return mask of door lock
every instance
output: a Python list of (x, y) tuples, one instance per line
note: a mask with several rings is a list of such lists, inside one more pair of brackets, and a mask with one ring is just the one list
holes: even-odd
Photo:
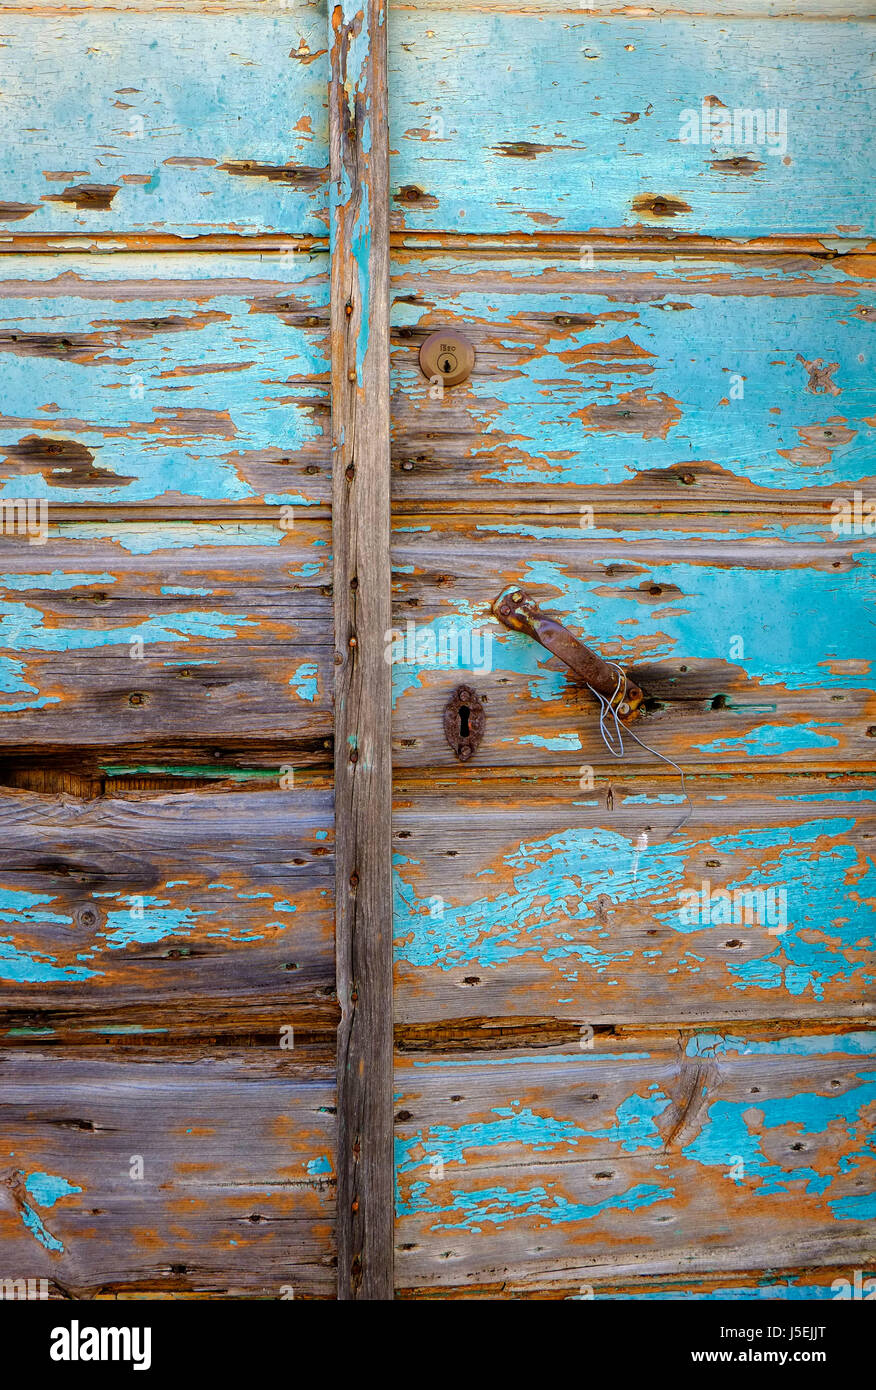
[(421, 345), (419, 356), (420, 367), (424, 375), (431, 381), (436, 378), (445, 386), (453, 386), (465, 381), (471, 374), (475, 361), (475, 352), (471, 343), (455, 329), (446, 329), (431, 334)]

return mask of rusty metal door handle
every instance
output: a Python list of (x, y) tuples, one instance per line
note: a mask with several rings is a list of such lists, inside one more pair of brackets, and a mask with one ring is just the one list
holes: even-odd
[[(610, 700), (617, 694), (620, 674), (618, 667), (607, 662), (576, 638), (573, 633), (554, 617), (540, 609), (533, 598), (521, 588), (515, 586), (505, 590), (493, 601), (491, 608), (494, 615), (505, 627), (528, 635), (565, 663), (576, 677)], [(645, 696), (639, 687), (627, 678), (617, 713), (622, 716), (630, 716), (641, 704)]]

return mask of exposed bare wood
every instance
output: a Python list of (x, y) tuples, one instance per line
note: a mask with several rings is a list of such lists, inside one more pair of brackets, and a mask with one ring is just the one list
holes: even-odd
[(337, 984), (342, 1016), (338, 1037), (339, 1136), (338, 1147), (338, 1290), (340, 1299), (387, 1299), (392, 1297), (393, 1182), (392, 1177), (392, 1023), (390, 830), (391, 788), (389, 712), (390, 668), (384, 660), (385, 634), (389, 626), (389, 284), (386, 14), (380, 0), (345, 0), (330, 7), (331, 61), (330, 115), (332, 250), (331, 283), (334, 589), (336, 650), (335, 743), (337, 870), (336, 893)]
[(83, 749), (108, 752), (112, 763), (155, 763), (155, 745), (177, 745), (177, 761), (187, 763), (192, 750), (229, 739), (238, 747), (271, 742), (290, 753), (299, 741), (331, 739), (330, 563), (326, 522), (304, 523), (287, 532), (276, 526), (227, 527), (214, 523), (135, 527), (90, 525), (57, 526), (43, 545), (18, 536), (0, 536), (0, 592), (8, 614), (0, 646), (10, 667), (0, 705), (0, 754), (7, 758), (67, 748), (74, 759)]
[(90, 1298), (101, 1292), (282, 1298), (333, 1297), (335, 1099), (333, 1066), (274, 1048), (221, 1051), (202, 1047), (162, 1049), (161, 1055), (127, 1050), (123, 1034), (110, 1055), (92, 1049), (2, 1050), (0, 1062), (4, 1106), (0, 1115), (0, 1232), (6, 1269), (22, 1277), (46, 1278), (69, 1298)]
[(19, 921), (6, 922), (2, 947), (4, 1015), (14, 1037), (35, 1030), (47, 1042), (72, 1033), (113, 1036), (143, 1033), (171, 1042), (174, 1037), (252, 1029), (261, 1033), (272, 1018), (277, 1046), (282, 1025), (327, 1031), (336, 1021), (332, 916), (333, 860), (331, 793), (300, 788), (287, 776), (285, 787), (253, 793), (204, 791), (130, 799), (103, 797), (88, 801), (16, 791), (0, 794), (0, 824), (6, 848), (1, 877), (5, 902), (32, 904)]
[(0, 235), (0, 255), (31, 254), (71, 254), (84, 252), (106, 255), (133, 252), (150, 254), (176, 252), (195, 254), (218, 251), (255, 255), (280, 255), (298, 252), (315, 254), (328, 251), (328, 238), (279, 232), (271, 233), (216, 232), (185, 236), (173, 232), (131, 233), (103, 233), (73, 232), (54, 235), (37, 235), (7, 231)]
[(590, 1270), (585, 1282), (560, 1270), (532, 1282), (515, 1277), (474, 1285), (446, 1286), (438, 1284), (398, 1289), (396, 1297), (401, 1301), (442, 1300), (586, 1301), (689, 1300), (709, 1299), (734, 1300), (750, 1298), (775, 1300), (826, 1299), (852, 1297), (854, 1289), (866, 1287), (865, 1281), (873, 1278), (874, 1265), (862, 1256), (858, 1285), (847, 1264), (781, 1269), (756, 1267), (732, 1270), (721, 1270), (699, 1275), (631, 1275), (617, 1279), (599, 1270)]

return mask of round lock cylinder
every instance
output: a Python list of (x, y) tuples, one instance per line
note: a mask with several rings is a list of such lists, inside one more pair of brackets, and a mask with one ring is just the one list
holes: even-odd
[(419, 356), (421, 370), (430, 381), (437, 377), (445, 386), (453, 386), (466, 380), (471, 374), (475, 360), (474, 348), (468, 340), (456, 330), (450, 329), (433, 333), (421, 345)]

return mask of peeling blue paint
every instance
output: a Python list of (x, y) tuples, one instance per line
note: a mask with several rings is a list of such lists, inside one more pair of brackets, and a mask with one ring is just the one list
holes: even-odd
[(817, 748), (839, 746), (839, 739), (832, 735), (821, 733), (824, 728), (842, 728), (840, 721), (809, 721), (785, 726), (772, 724), (760, 725), (737, 737), (720, 738), (694, 746), (704, 753), (738, 752), (753, 756), (768, 756), (785, 755)]
[(785, 1097), (758, 1097), (737, 1102), (717, 1101), (708, 1107), (707, 1118), (696, 1138), (682, 1149), (684, 1157), (705, 1166), (716, 1166), (729, 1171), (742, 1162), (744, 1173), (739, 1182), (756, 1183), (758, 1192), (767, 1195), (794, 1190), (792, 1184), (804, 1184), (799, 1190), (807, 1194), (822, 1195), (834, 1179), (831, 1173), (819, 1173), (807, 1165), (789, 1169), (769, 1160), (763, 1152), (760, 1131), (793, 1126), (802, 1134), (822, 1133), (830, 1125), (842, 1123), (850, 1137), (854, 1137), (854, 1125), (864, 1108), (876, 1101), (876, 1081), (860, 1076), (864, 1084), (841, 1094), (824, 1095), (811, 1091)]
[[(131, 904), (131, 909), (108, 912), (105, 927), (100, 934), (106, 938), (107, 949), (118, 950), (134, 944), (150, 945), (170, 937), (188, 936), (196, 929), (199, 919), (210, 916), (208, 910), (189, 907), (171, 909), (169, 900), (141, 895), (139, 904), (135, 895), (122, 895), (122, 900)], [(142, 917), (134, 915), (135, 910), (142, 905)]]
[(62, 1177), (42, 1172), (33, 1172), (26, 1177), (25, 1185), (27, 1192), (39, 1206), (51, 1208), (61, 1198), (71, 1194), (80, 1193), (83, 1189), (70, 1183)]
[(614, 1195), (594, 1204), (574, 1203), (560, 1195), (551, 1195), (540, 1184), (517, 1192), (502, 1186), (482, 1188), (473, 1193), (453, 1190), (451, 1202), (441, 1206), (429, 1200), (427, 1183), (413, 1183), (408, 1201), (398, 1200), (397, 1211), (398, 1216), (426, 1213), (436, 1216), (463, 1215), (460, 1221), (438, 1220), (431, 1226), (432, 1231), (463, 1229), (479, 1231), (483, 1224), (496, 1226), (535, 1216), (551, 1224), (564, 1224), (592, 1220), (606, 1211), (617, 1210), (634, 1211), (673, 1199), (675, 1190), (654, 1184), (637, 1184), (622, 1194)]
[[(40, 1172), (32, 1173), (26, 1180), (25, 1187), (37, 1205), (51, 1208), (61, 1197), (81, 1192), (83, 1189), (69, 1183), (61, 1177)], [(23, 1203), (20, 1214), (24, 1225), (31, 1233), (46, 1249), (55, 1253), (63, 1253), (64, 1249), (63, 1243), (48, 1231), (38, 1213), (27, 1203)]]
[[(445, 972), (469, 964), (492, 969), (534, 952), (544, 961), (569, 960), (602, 974), (634, 953), (598, 944), (604, 936), (596, 911), (602, 894), (615, 903), (647, 901), (655, 917), (676, 933), (727, 931), (724, 923), (702, 924), (682, 920), (680, 892), (688, 887), (688, 862), (700, 846), (680, 834), (668, 842), (639, 850), (633, 839), (600, 827), (571, 829), (522, 844), (504, 856), (514, 885), (459, 905), (445, 901), (440, 921), (432, 918), (430, 896), (420, 897), (405, 873), (409, 865), (404, 856), (395, 859), (394, 896), (396, 959), (422, 969), (437, 967)], [(744, 860), (739, 874), (725, 885), (729, 889), (786, 887), (788, 892), (788, 930), (775, 938), (768, 956), (724, 964), (730, 988), (784, 989), (791, 996), (810, 990), (821, 999), (826, 983), (838, 978), (868, 979), (867, 966), (857, 957), (872, 935), (871, 901), (876, 898), (876, 871), (846, 839), (855, 823), (846, 816), (712, 837), (708, 843), (717, 854)], [(688, 952), (681, 963), (696, 971), (705, 958)], [(746, 858), (755, 860), (749, 871), (743, 866)]]
[(581, 750), (582, 746), (579, 735), (575, 732), (562, 735), (546, 736), (535, 734), (520, 736), (518, 743), (541, 747), (550, 751), (574, 751)]
[(299, 665), (289, 683), (294, 689), (299, 698), (311, 702), (315, 702), (317, 698), (317, 688), (318, 665), (314, 662), (306, 662)]
[[(470, 1124), (455, 1128), (445, 1125), (433, 1126), (409, 1139), (396, 1141), (396, 1173), (413, 1171), (440, 1158), (443, 1163), (466, 1164), (466, 1151), (474, 1149), (490, 1149), (503, 1144), (523, 1144), (537, 1151), (555, 1147), (560, 1144), (577, 1144), (580, 1139), (593, 1138), (619, 1143), (624, 1152), (633, 1153), (649, 1148), (661, 1148), (662, 1140), (654, 1120), (671, 1102), (665, 1095), (659, 1093), (648, 1098), (633, 1094), (618, 1106), (615, 1124), (590, 1129), (535, 1113), (530, 1108), (493, 1107), (491, 1113), (499, 1117), (494, 1121)], [(414, 1157), (414, 1150), (422, 1150), (420, 1156)]]
[(80, 587), (88, 587), (96, 584), (107, 585), (116, 583), (116, 576), (108, 573), (73, 573), (56, 570), (50, 573), (12, 574), (0, 574), (0, 586), (9, 589), (24, 591), (42, 589), (60, 591)]
[(776, 1038), (764, 1041), (714, 1033), (700, 1033), (688, 1040), (686, 1055), (694, 1057), (717, 1057), (725, 1055), (759, 1056), (797, 1056), (850, 1055), (876, 1056), (876, 1031), (861, 1031), (849, 1033)]

